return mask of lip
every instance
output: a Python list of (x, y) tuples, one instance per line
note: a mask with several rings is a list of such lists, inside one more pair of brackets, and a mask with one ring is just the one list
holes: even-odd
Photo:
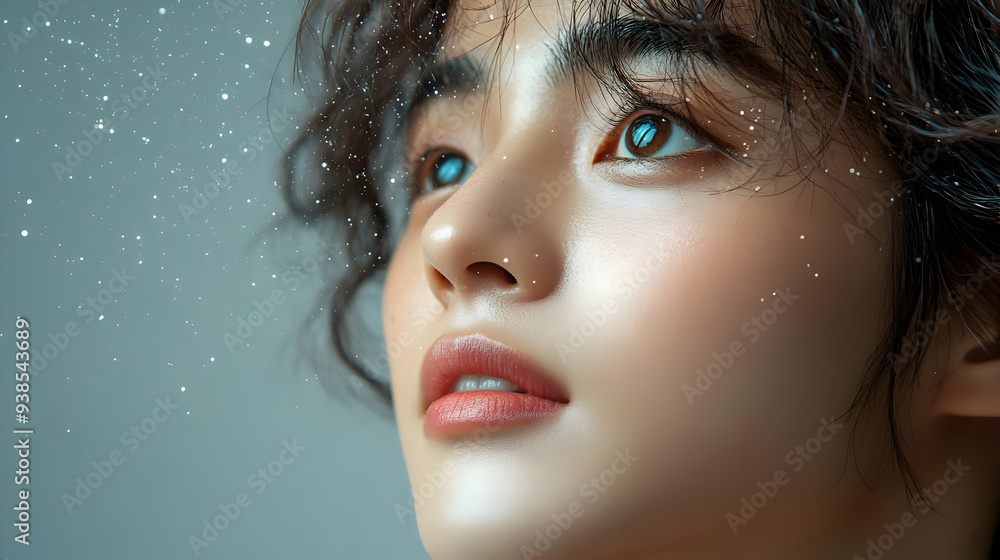
[[(421, 372), (422, 404), (426, 411), (424, 431), (429, 438), (448, 438), (466, 435), (483, 428), (493, 431), (497, 429), (534, 423), (555, 414), (569, 402), (567, 392), (543, 370), (515, 349), (481, 334), (472, 334), (456, 337), (443, 337), (432, 345), (423, 361)], [(496, 390), (480, 390), (455, 393), (451, 390), (462, 375), (484, 375), (509, 381), (527, 393), (518, 393)]]

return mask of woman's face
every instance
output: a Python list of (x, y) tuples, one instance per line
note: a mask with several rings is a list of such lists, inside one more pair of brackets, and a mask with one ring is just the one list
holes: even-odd
[[(410, 179), (429, 189), (412, 206), (408, 227), (392, 260), (385, 287), (384, 320), (398, 424), (423, 540), (434, 559), (567, 558), (674, 550), (725, 550), (781, 528), (787, 543), (841, 523), (855, 486), (841, 483), (849, 433), (832, 420), (850, 405), (880, 326), (875, 321), (886, 276), (887, 207), (893, 203), (890, 165), (860, 146), (859, 133), (846, 127), (817, 158), (807, 158), (781, 133), (782, 103), (699, 58), (670, 67), (652, 59), (628, 61), (636, 77), (659, 75), (647, 93), (689, 111), (696, 129), (652, 108), (630, 112), (617, 127), (605, 122), (619, 107), (588, 74), (560, 80), (552, 53), (568, 23), (569, 3), (533, 3), (498, 40), (503, 15), (498, 6), (449, 14), (445, 53), (474, 61), (490, 85), (463, 93), (442, 90), (415, 113), (410, 138), (414, 153), (430, 155)], [(453, 391), (461, 374), (523, 380), (518, 390)], [(668, 79), (696, 67), (704, 89), (697, 96)], [(862, 232), (853, 212), (874, 203), (881, 209)]]

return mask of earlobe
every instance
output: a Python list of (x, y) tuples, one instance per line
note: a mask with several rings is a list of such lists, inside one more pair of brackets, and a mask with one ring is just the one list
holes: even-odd
[(949, 373), (938, 385), (934, 399), (934, 412), (937, 417), (947, 416), (993, 418), (1000, 418), (1000, 337), (993, 333), (990, 339), (979, 341), (967, 331), (964, 338), (954, 343), (952, 364), (958, 361), (957, 368)]

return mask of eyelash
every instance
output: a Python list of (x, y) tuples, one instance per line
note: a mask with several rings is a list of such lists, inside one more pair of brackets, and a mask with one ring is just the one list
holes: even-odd
[[(598, 149), (599, 154), (606, 152), (605, 146), (613, 146), (624, 131), (622, 126), (640, 113), (661, 114), (677, 126), (708, 147), (732, 159), (736, 159), (733, 151), (719, 142), (716, 138), (690, 119), (682, 115), (666, 104), (658, 102), (642, 93), (631, 90), (623, 105), (614, 111), (606, 121), (610, 129), (606, 134)], [(460, 154), (459, 150), (446, 147), (423, 138), (418, 138), (410, 154), (420, 154), (406, 158), (404, 165), (407, 176), (413, 178), (409, 181), (412, 192), (419, 194), (423, 191), (419, 174), (421, 167), (431, 160), (451, 151)]]
[[(722, 144), (702, 127), (695, 122), (676, 111), (669, 105), (658, 102), (641, 92), (635, 91), (629, 91), (629, 95), (626, 99), (624, 105), (617, 110), (614, 110), (612, 115), (607, 121), (611, 129), (599, 147), (599, 153), (606, 152), (605, 146), (614, 146), (625, 131), (623, 125), (634, 120), (639, 117), (640, 113), (649, 114), (658, 114), (664, 116), (676, 126), (711, 149), (718, 151), (727, 156), (734, 158), (734, 151)], [(653, 160), (658, 158), (649, 158)]]
[(422, 165), (439, 152), (444, 152), (447, 148), (419, 137), (410, 153), (419, 155), (407, 157), (404, 163), (404, 170), (408, 177), (412, 177), (411, 185), (414, 191), (419, 192), (419, 188), (414, 182), (420, 178), (417, 175)]

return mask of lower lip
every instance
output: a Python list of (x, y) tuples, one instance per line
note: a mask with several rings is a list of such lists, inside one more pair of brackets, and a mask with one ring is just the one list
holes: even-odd
[(563, 408), (566, 404), (528, 394), (493, 390), (477, 390), (452, 393), (433, 401), (427, 410), (424, 428), (425, 435), (432, 438), (447, 438), (468, 435), (482, 429), (493, 431), (497, 429), (534, 423), (551, 416)]

